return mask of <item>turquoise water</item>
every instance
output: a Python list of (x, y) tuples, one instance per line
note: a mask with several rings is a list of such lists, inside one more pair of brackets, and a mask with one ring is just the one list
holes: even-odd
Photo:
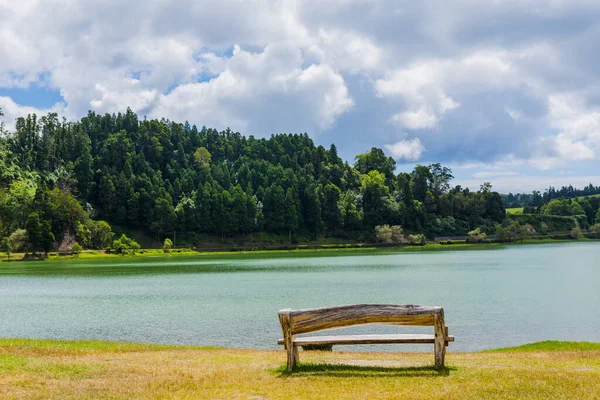
[[(277, 348), (276, 341), (281, 334), (276, 311), (282, 308), (299, 308), (358, 303), (403, 303), (444, 306), (449, 332), (457, 337), (450, 350), (470, 351), (551, 339), (600, 342), (600, 269), (600, 242), (518, 246), (489, 250), (359, 254), (347, 253), (335, 256), (242, 256), (214, 258), (194, 256), (4, 263), (0, 264), (0, 337), (50, 338), (55, 339), (88, 339), (269, 349)], [(348, 332), (430, 332), (431, 328), (379, 326), (349, 328)], [(430, 350), (430, 346), (389, 346), (346, 348), (366, 350)]]

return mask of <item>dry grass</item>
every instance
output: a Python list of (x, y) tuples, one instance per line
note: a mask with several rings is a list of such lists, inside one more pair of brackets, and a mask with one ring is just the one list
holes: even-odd
[(271, 399), (294, 398), (337, 399), (410, 398), (424, 399), (600, 399), (600, 350), (583, 346), (568, 351), (507, 351), (487, 353), (447, 353), (448, 368), (440, 371), (430, 368), (433, 358), (431, 353), (405, 353), (301, 352), (302, 363), (291, 376), (283, 372), (284, 352), (117, 344), (98, 342), (70, 342), (0, 339), (0, 399)]

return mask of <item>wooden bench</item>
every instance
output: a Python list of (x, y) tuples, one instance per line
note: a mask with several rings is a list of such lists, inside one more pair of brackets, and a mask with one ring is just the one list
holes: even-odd
[[(454, 340), (454, 336), (448, 336), (448, 329), (445, 325), (443, 308), (412, 305), (359, 304), (324, 308), (294, 310), (290, 309), (279, 310), (279, 317), (283, 334), (283, 339), (279, 339), (278, 344), (283, 345), (287, 351), (287, 369), (290, 373), (299, 361), (298, 346), (328, 346), (339, 345), (372, 344), (423, 343), (434, 344), (434, 350), (435, 368), (444, 367), (445, 347)], [(359, 335), (296, 337), (297, 334), (303, 334), (328, 329), (373, 323), (413, 326), (434, 326), (434, 334), (381, 334)]]

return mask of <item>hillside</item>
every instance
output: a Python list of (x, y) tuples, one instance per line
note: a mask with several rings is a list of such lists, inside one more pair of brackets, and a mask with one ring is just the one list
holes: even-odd
[(0, 136), (0, 237), (10, 238), (13, 252), (24, 248), (36, 250), (68, 249), (75, 245), (94, 249), (112, 247), (120, 251), (134, 245), (124, 236), (113, 246), (120, 233), (133, 234), (154, 246), (168, 238), (190, 245), (220, 239), (252, 238), (256, 242), (285, 241), (304, 242), (324, 237), (334, 237), (358, 241), (374, 241), (376, 225), (402, 226), (401, 232), (434, 235), (464, 235), (477, 226), (490, 233), (506, 218), (501, 196), (485, 183), (477, 193), (451, 184), (453, 171), (439, 164), (417, 165), (411, 173), (395, 173), (396, 162), (377, 147), (356, 156), (353, 166), (341, 159), (334, 144), (327, 149), (316, 145), (307, 134), (283, 134), (261, 139), (228, 130), (222, 131), (165, 120), (141, 120), (130, 109), (124, 113), (99, 115), (92, 112), (78, 121), (66, 122), (53, 113), (39, 118), (34, 114), (17, 119), (15, 130)]

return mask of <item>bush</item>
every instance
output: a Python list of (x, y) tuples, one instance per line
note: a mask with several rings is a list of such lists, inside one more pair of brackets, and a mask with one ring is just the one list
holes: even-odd
[(568, 232), (579, 224), (584, 223), (585, 216), (574, 216), (561, 216), (534, 214), (523, 214), (519, 215), (507, 215), (507, 222), (509, 223), (513, 221), (517, 222), (521, 225), (529, 224), (538, 232), (543, 234), (557, 232)]
[(573, 239), (577, 240), (581, 239), (583, 235), (581, 229), (578, 227), (574, 227), (570, 232), (570, 237)]
[(377, 241), (382, 243), (391, 244), (392, 242), (392, 231), (389, 225), (385, 224), (387, 225), (383, 225), (377, 226), (375, 227), (376, 237)]
[(112, 248), (114, 250), (118, 253), (124, 253), (128, 250), (137, 250), (141, 248), (139, 244), (134, 240), (128, 237), (123, 233), (119, 239), (113, 241)]
[(409, 242), (411, 245), (415, 245), (422, 246), (426, 244), (426, 237), (422, 234), (418, 234), (414, 235), (410, 235), (409, 238)]
[(8, 259), (10, 259), (10, 256), (12, 252), (12, 244), (9, 237), (4, 237), (1, 242), (2, 248), (6, 254)]
[(72, 248), (72, 252), (75, 254), (78, 254), (83, 250), (81, 245), (79, 243), (75, 242)]
[(163, 249), (165, 250), (169, 250), (173, 247), (173, 243), (170, 238), (166, 238), (163, 243)]
[(19, 252), (25, 250), (27, 245), (29, 241), (29, 237), (27, 231), (24, 229), (18, 229), (11, 234), (9, 238), (12, 248), (12, 252)]
[(399, 225), (390, 226), (386, 224), (375, 227), (376, 238), (378, 242), (389, 244), (395, 243), (396, 244), (403, 243), (404, 239), (402, 227)]
[(590, 237), (595, 238), (600, 238), (600, 223), (596, 223), (596, 224), (590, 227), (588, 232)]
[(485, 241), (488, 235), (479, 228), (476, 229), (469, 232), (466, 239), (467, 243), (481, 243)]

